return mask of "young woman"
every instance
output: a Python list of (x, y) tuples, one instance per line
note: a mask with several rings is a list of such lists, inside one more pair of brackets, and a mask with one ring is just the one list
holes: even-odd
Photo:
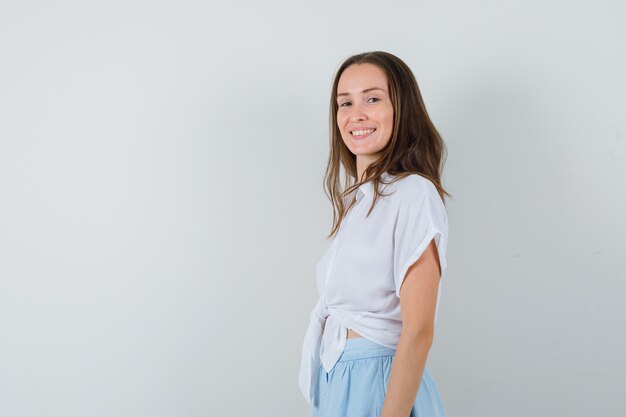
[[(443, 417), (445, 413), (437, 386), (425, 365), (432, 342), (444, 271), (448, 232), (447, 213), (444, 204), (444, 195), (450, 195), (440, 186), (445, 146), (428, 115), (413, 73), (403, 61), (390, 53), (375, 51), (351, 56), (338, 69), (333, 83), (330, 108), (331, 126), (330, 152), (325, 181), (327, 193), (333, 205), (334, 219), (329, 247), (316, 266), (316, 281), (320, 298), (310, 315), (310, 323), (304, 338), (299, 383), (303, 396), (313, 405), (313, 417)], [(342, 167), (344, 186), (339, 184)]]

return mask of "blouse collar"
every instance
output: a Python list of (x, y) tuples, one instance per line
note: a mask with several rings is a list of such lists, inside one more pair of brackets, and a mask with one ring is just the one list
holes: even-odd
[[(361, 185), (357, 188), (356, 201), (359, 202), (365, 195), (370, 199), (373, 195), (373, 183), (371, 180)], [(389, 180), (392, 176), (386, 172), (381, 174), (381, 178), (385, 180)]]
[(358, 187), (357, 192), (356, 199), (358, 203), (364, 196), (371, 197), (373, 190), (372, 183), (373, 182), (369, 181)]

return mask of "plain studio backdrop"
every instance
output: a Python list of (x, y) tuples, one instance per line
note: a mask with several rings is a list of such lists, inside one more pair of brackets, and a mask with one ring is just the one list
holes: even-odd
[(447, 202), (450, 230), (448, 261), (434, 343), (426, 363), (438, 384), (449, 417), (622, 416), (626, 407), (626, 302), (626, 276), (623, 265), (626, 229), (625, 77), (626, 9), (623, 1), (438, 1), (216, 2), (186, 1), (60, 2), (0, 1), (0, 415), (4, 417), (308, 416), (311, 411), (296, 386), (302, 343), (311, 310), (317, 299), (313, 267), (325, 250), (333, 212), (321, 188), (328, 148), (328, 103), (333, 73), (347, 56), (364, 51), (384, 50), (400, 56), (414, 70), (430, 115), (449, 148), (443, 184), (454, 197)]

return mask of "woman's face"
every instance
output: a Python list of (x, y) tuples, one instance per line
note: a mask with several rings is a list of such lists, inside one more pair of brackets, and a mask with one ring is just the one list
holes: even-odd
[(377, 159), (376, 155), (386, 146), (390, 139), (392, 131), (394, 113), (388, 90), (386, 74), (377, 66), (367, 63), (365, 64), (354, 64), (345, 69), (338, 82), (337, 95), (338, 110), (337, 115), (337, 124), (344, 142), (351, 152), (357, 156), (357, 167), (361, 166), (359, 177), (364, 168)]

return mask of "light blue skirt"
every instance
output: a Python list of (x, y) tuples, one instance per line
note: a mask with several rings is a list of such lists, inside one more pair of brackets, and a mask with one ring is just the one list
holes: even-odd
[[(338, 361), (330, 372), (326, 372), (322, 365), (319, 369), (319, 384), (312, 402), (313, 410), (312, 417), (380, 417), (396, 349), (386, 348), (363, 337), (347, 338), (345, 348)], [(438, 389), (430, 373), (424, 369), (421, 383), (409, 417), (446, 417)]]

